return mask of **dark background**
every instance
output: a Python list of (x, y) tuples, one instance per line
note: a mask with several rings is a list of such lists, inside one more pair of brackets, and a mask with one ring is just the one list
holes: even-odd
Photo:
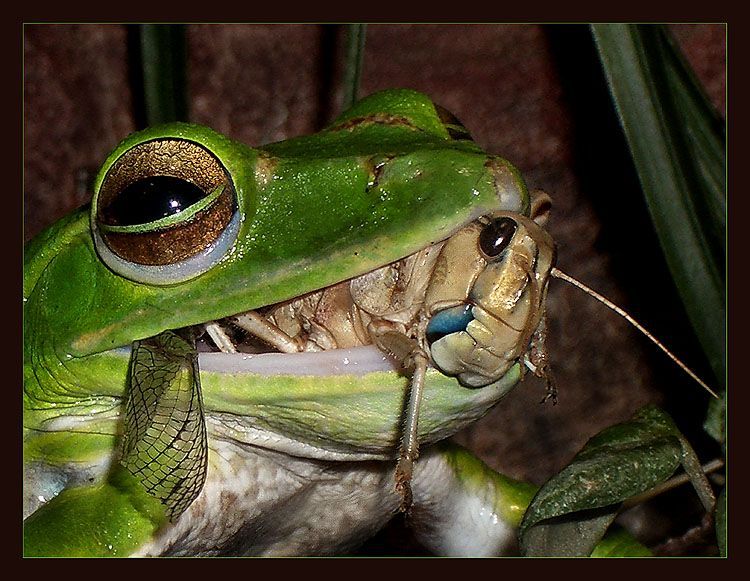
[[(609, 297), (640, 320), (713, 385), (717, 384), (693, 335), (659, 248), (586, 25), (379, 25), (368, 25), (360, 96), (392, 86), (422, 90), (460, 119), (486, 151), (504, 156), (521, 169), (530, 187), (547, 190), (555, 204), (549, 229), (558, 244), (558, 266)], [(708, 396), (651, 345), (604, 307), (562, 282), (552, 280), (548, 303), (551, 360), (560, 392), (558, 405), (540, 404), (545, 386), (533, 378), (527, 380), (480, 422), (456, 438), (494, 468), (513, 477), (540, 484), (565, 465), (594, 433), (629, 416), (647, 402), (660, 403), (671, 413), (706, 462), (719, 452), (700, 428)], [(24, 224), (26, 240), (91, 197), (86, 180), (117, 142), (140, 125), (127, 49), (133, 31), (123, 25), (35, 25), (24, 26)], [(318, 130), (340, 111), (344, 26), (300, 24), (296, 25), (187, 25), (188, 73), (190, 120), (208, 126), (253, 146)], [(669, 26), (716, 107), (725, 114), (726, 26), (719, 24), (680, 24)], [(654, 511), (670, 514), (666, 521), (652, 521), (642, 539), (653, 545), (698, 523), (689, 490), (674, 495)]]

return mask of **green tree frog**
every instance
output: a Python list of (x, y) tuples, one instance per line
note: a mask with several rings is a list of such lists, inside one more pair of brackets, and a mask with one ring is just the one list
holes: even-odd
[(26, 555), (102, 556), (342, 554), (372, 536), (402, 508), (418, 541), (439, 555), (498, 555), (515, 544), (515, 529), (535, 490), (492, 471), (467, 451), (444, 440), (485, 413), (520, 381), (525, 366), (543, 371), (544, 303), (549, 272), (554, 264), (554, 244), (543, 228), (547, 198), (530, 196), (517, 170), (509, 162), (481, 151), (456, 120), (420, 92), (390, 89), (361, 100), (320, 133), (252, 149), (198, 125), (174, 124), (143, 130), (125, 139), (102, 164), (92, 203), (50, 227), (27, 245), (24, 262), (24, 542)]

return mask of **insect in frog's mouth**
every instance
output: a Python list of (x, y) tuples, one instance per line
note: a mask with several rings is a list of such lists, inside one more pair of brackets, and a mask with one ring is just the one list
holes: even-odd
[[(238, 326), (235, 322), (239, 315), (195, 327), (201, 370), (222, 373), (250, 373), (262, 375), (328, 376), (343, 375), (361, 375), (374, 372), (391, 372), (400, 370), (399, 364), (372, 343), (344, 348), (294, 352), (282, 352)], [(464, 331), (475, 318), (476, 305), (471, 301), (435, 312), (426, 327), (425, 335), (429, 346), (447, 336)]]
[[(236, 317), (219, 320), (195, 327), (198, 336), (197, 345), (200, 361), (200, 368), (205, 371), (224, 373), (251, 373), (263, 375), (331, 376), (336, 375), (361, 375), (374, 372), (391, 372), (400, 370), (399, 364), (373, 344), (359, 345), (354, 347), (292, 353), (280, 352), (233, 323)], [(472, 302), (435, 312), (425, 331), (428, 345), (448, 335), (465, 330), (468, 324), (474, 319)]]

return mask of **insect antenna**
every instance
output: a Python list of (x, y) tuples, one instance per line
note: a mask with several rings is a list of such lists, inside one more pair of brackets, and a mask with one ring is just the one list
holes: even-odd
[(719, 397), (712, 389), (679, 359), (662, 343), (657, 339), (644, 327), (625, 311), (614, 303), (576, 279), (559, 270), (559, 269), (553, 266), (550, 275), (565, 281), (581, 290), (602, 303), (625, 319), (658, 347), (686, 373), (714, 397), (718, 399)]

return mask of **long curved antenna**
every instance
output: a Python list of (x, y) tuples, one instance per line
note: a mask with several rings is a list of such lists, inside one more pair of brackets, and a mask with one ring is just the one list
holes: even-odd
[(712, 389), (691, 370), (670, 351), (646, 329), (624, 310), (606, 298), (579, 281), (554, 267), (549, 274), (555, 277), (561, 279), (578, 288), (602, 303), (621, 316), (642, 333), (658, 347), (684, 371), (695, 381), (700, 385), (714, 397), (718, 399), (719, 397)]

